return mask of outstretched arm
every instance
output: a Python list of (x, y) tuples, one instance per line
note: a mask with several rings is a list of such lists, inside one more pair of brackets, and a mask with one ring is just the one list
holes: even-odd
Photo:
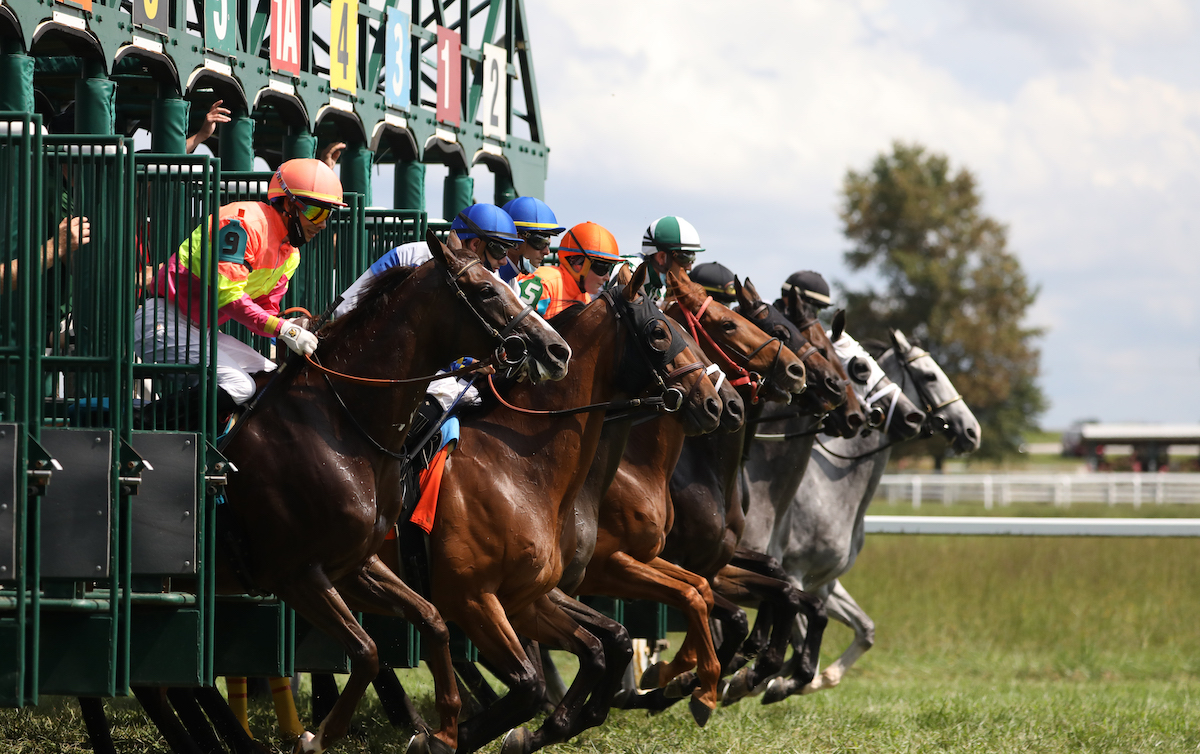
[(230, 110), (222, 107), (223, 100), (217, 100), (209, 109), (199, 130), (187, 139), (187, 153), (192, 153), (202, 143), (212, 136), (218, 123), (231, 122)]

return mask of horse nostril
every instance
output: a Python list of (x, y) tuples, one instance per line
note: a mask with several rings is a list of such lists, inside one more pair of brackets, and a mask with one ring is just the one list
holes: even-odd
[(975, 429), (973, 428), (967, 428), (966, 432), (967, 436), (973, 440), (976, 439), (977, 434)]
[(864, 422), (864, 416), (858, 412), (850, 413), (846, 418), (847, 423), (850, 428), (855, 430), (862, 426)]
[(831, 392), (835, 394), (842, 392), (842, 387), (840, 381), (832, 377), (825, 377), (825, 387)]
[(907, 424), (914, 428), (920, 427), (924, 420), (924, 414), (920, 412), (912, 412), (905, 417)]
[(562, 364), (566, 364), (570, 357), (571, 353), (569, 348), (560, 344), (551, 344), (547, 350), (551, 358)]
[(734, 417), (741, 417), (743, 414), (743, 407), (740, 401), (729, 401), (726, 405), (729, 414)]
[(802, 364), (791, 364), (787, 366), (786, 371), (789, 376), (798, 381), (802, 381), (805, 377), (805, 370)]
[(710, 416), (719, 418), (721, 413), (721, 404), (716, 398), (708, 398), (705, 402), (705, 410)]

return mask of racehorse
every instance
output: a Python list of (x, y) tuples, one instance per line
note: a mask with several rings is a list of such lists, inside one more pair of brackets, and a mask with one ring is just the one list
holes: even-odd
[[(848, 668), (873, 644), (874, 625), (837, 579), (851, 568), (864, 543), (863, 518), (886, 466), (892, 445), (915, 436), (911, 420), (865, 437), (827, 442), (814, 450), (812, 460), (791, 504), (773, 532), (769, 552), (778, 558), (791, 579), (825, 598), (828, 615), (852, 627), (856, 637), (840, 658), (809, 683), (789, 677), (773, 679), (764, 696), (764, 703), (775, 702), (791, 694), (810, 692), (837, 685)], [(901, 332), (893, 331), (891, 348), (879, 356), (878, 366), (903, 393), (905, 401), (924, 408), (922, 432), (945, 431), (959, 452), (970, 452), (977, 448), (980, 436), (979, 425), (941, 369), (925, 351), (912, 347)], [(922, 412), (900, 405), (897, 414)]]
[[(628, 599), (648, 599), (677, 607), (688, 617), (688, 633), (673, 663), (663, 663), (640, 680), (643, 686), (661, 688), (682, 671), (698, 665), (701, 682), (689, 703), (694, 717), (703, 725), (717, 704), (720, 669), (707, 622), (713, 599), (706, 579), (659, 557), (677, 511), (671, 503), (667, 484), (684, 443), (684, 435), (674, 424), (660, 420), (634, 427), (614, 477), (600, 505), (595, 547), (576, 592)], [(667, 274), (674, 301), (666, 312), (689, 326), (710, 358), (724, 367), (731, 380), (745, 390), (744, 398), (761, 385), (765, 395), (787, 399), (804, 388), (804, 365), (776, 339), (765, 336), (742, 317), (708, 298), (678, 267)], [(740, 432), (732, 441), (740, 445)]]
[[(554, 318), (554, 324), (573, 348), (572, 380), (536, 390), (520, 383), (479, 409), (464, 411), (458, 450), (447, 460), (429, 545), (432, 601), (443, 615), (461, 627), (510, 692), (459, 725), (459, 749), (471, 753), (511, 728), (501, 748), (508, 754), (533, 751), (603, 722), (625, 666), (607, 667), (604, 646), (587, 628), (609, 620), (555, 590), (573, 551), (564, 549), (565, 531), (574, 529), (574, 498), (586, 478), (600, 438), (605, 409), (619, 409), (618, 397), (637, 395), (654, 384), (669, 408), (679, 409), (678, 422), (687, 432), (710, 432), (720, 422), (721, 406), (715, 389), (685, 339), (641, 291), (648, 270), (643, 265), (624, 288), (606, 291), (586, 306), (571, 308)], [(528, 655), (517, 634), (579, 656), (581, 669), (562, 700), (536, 733), (515, 727), (534, 717), (544, 690), (535, 658)], [(628, 635), (623, 660), (628, 661)]]
[(313, 737), (301, 739), (301, 750), (320, 752), (344, 736), (356, 704), (379, 668), (376, 646), (355, 619), (354, 610), (400, 616), (415, 624), (430, 648), (429, 660), (442, 727), (434, 736), (442, 749), (455, 749), (460, 702), (451, 665), (446, 625), (432, 605), (414, 592), (374, 556), (401, 511), (395, 492), (407, 465), (400, 452), (413, 414), (436, 370), (464, 354), (483, 355), (503, 347), (513, 361), (523, 352), (531, 379), (562, 379), (571, 353), (565, 341), (462, 248), (452, 233), (449, 248), (430, 233), (427, 238), (434, 259), (414, 271), (399, 267), (380, 276), (354, 312), (323, 328), (313, 362), (287, 365), (289, 383), (267, 394), (223, 452), (241, 471), (230, 476), (222, 514), (232, 533), (218, 562), (218, 588), (223, 592), (257, 591), (274, 593), (313, 625), (343, 644), (353, 668), (343, 692)]

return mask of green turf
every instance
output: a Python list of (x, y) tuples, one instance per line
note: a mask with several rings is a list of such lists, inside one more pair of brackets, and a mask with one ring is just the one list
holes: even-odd
[[(652, 718), (643, 712), (614, 712), (607, 724), (551, 751), (614, 752), (1110, 752), (1196, 752), (1200, 744), (1200, 541), (1167, 539), (993, 538), (873, 536), (844, 584), (877, 622), (876, 645), (836, 689), (766, 707), (753, 698), (717, 712), (705, 730), (696, 728), (682, 704)], [(49, 700), (36, 710), (0, 711), (0, 750), (7, 752), (88, 752), (76, 706), (65, 700)], [(356, 732), (333, 752), (402, 752), (409, 734), (389, 730), (374, 698), (369, 698), (356, 718)], [(114, 718), (114, 737), (120, 752), (166, 752), (131, 701), (105, 702)], [(401, 676), (429, 715), (430, 685), (424, 671), (410, 671)], [(252, 724), (259, 739), (274, 743), (269, 701), (254, 706)], [(831, 625), (825, 647), (825, 662), (831, 661), (851, 639), (846, 628)]]

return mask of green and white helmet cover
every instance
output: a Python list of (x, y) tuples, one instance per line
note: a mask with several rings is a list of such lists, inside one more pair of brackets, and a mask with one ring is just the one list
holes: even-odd
[(647, 256), (662, 251), (686, 251), (695, 252), (706, 251), (700, 242), (699, 236), (694, 226), (684, 219), (676, 216), (664, 216), (652, 222), (644, 234), (641, 254)]

